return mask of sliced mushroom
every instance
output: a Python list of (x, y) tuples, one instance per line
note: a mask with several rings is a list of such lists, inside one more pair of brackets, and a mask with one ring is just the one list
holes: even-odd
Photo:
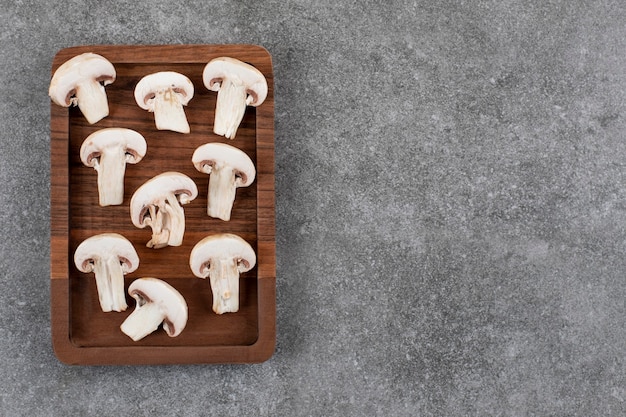
[(208, 143), (197, 148), (192, 157), (192, 161), (197, 170), (210, 175), (208, 191), (208, 203), (207, 212), (209, 216), (227, 221), (230, 220), (233, 205), (238, 187), (247, 187), (254, 181), (256, 172), (253, 162), (243, 151), (229, 145), (221, 143)]
[(131, 242), (121, 235), (114, 233), (105, 233), (90, 237), (82, 242), (75, 251), (74, 258), (75, 264), (78, 270), (85, 273), (94, 272), (101, 309), (105, 312), (126, 310), (127, 306), (124, 290), (124, 275), (136, 270), (139, 264), (139, 258)]
[(188, 317), (188, 309), (185, 299), (176, 289), (164, 281), (156, 278), (140, 278), (132, 282), (128, 289), (128, 293), (136, 300), (135, 310), (127, 317), (120, 327), (123, 333), (130, 337), (134, 341), (138, 341), (157, 330), (163, 322), (163, 328), (170, 337), (176, 337), (182, 332), (186, 325)]
[(94, 124), (109, 114), (108, 102), (104, 86), (108, 85), (115, 81), (116, 72), (112, 63), (100, 55), (92, 53), (84, 53), (70, 59), (61, 65), (55, 72), (50, 82), (49, 95), (55, 104), (65, 107), (77, 104), (82, 113), (90, 124)]
[(182, 244), (185, 227), (185, 217), (182, 205), (189, 203), (197, 197), (197, 188), (192, 179), (182, 173), (174, 172), (166, 172), (150, 179), (137, 189), (131, 199), (130, 206), (130, 213), (133, 224), (139, 228), (152, 227), (152, 239), (145, 245), (150, 248), (161, 248), (167, 246), (178, 246)]
[(256, 265), (256, 255), (251, 245), (237, 235), (225, 233), (213, 235), (206, 237), (196, 244), (190, 253), (190, 266), (194, 275), (200, 278), (209, 277), (213, 298), (212, 310), (219, 315), (228, 312), (237, 312), (239, 308), (239, 273), (248, 271)]
[(190, 133), (190, 128), (183, 107), (188, 104), (194, 94), (194, 87), (189, 78), (182, 74), (171, 71), (164, 71), (147, 75), (141, 79), (134, 89), (134, 96), (137, 103), (141, 108), (150, 112), (154, 112), (156, 128), (159, 130), (169, 130), (182, 133)]
[(134, 164), (139, 162), (145, 156), (147, 145), (143, 136), (134, 130), (123, 128), (106, 128), (94, 132), (85, 139), (81, 147), (80, 156), (83, 164), (96, 170), (98, 175), (98, 182), (99, 202), (100, 206), (117, 205), (122, 204), (124, 195), (124, 179), (126, 163)]
[(215, 114), (214, 133), (233, 139), (242, 120), (247, 106), (259, 106), (265, 100), (268, 90), (267, 82), (264, 76), (258, 69), (251, 65), (230, 57), (222, 57), (211, 60), (205, 67), (203, 73), (203, 83), (209, 90), (218, 92)]

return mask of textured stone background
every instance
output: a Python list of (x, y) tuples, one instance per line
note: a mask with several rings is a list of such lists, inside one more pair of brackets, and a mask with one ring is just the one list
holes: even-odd
[[(626, 7), (622, 1), (342, 1), (122, 1), (1, 1), (0, 80), (3, 90), (0, 102), (0, 287), (0, 416), (80, 416), (158, 415), (165, 416), (620, 416), (626, 415), (626, 257), (626, 25)], [(49, 68), (55, 52), (67, 46), (100, 43), (125, 44), (200, 43), (251, 43), (263, 45), (272, 53), (275, 71), (278, 335), (275, 356), (264, 364), (241, 366), (69, 367), (58, 362), (51, 349), (49, 315)]]

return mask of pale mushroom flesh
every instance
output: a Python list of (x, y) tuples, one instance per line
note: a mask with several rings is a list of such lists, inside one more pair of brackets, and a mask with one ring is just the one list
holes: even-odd
[(131, 200), (131, 214), (132, 220), (136, 227), (143, 228), (149, 225), (152, 230), (152, 238), (147, 242), (146, 247), (157, 249), (169, 246), (178, 246), (182, 245), (185, 229), (185, 216), (183, 206), (197, 197), (197, 189), (191, 178), (179, 173), (165, 173), (157, 176), (147, 182), (136, 191)]
[(252, 161), (243, 151), (229, 145), (220, 143), (210, 143), (198, 147), (191, 158), (197, 170), (210, 175), (208, 189), (207, 214), (211, 217), (226, 221), (230, 220), (233, 206), (235, 201), (237, 188), (248, 186), (255, 180), (256, 170)]
[(106, 233), (91, 237), (82, 242), (76, 250), (74, 258), (77, 268), (82, 272), (86, 273), (93, 272), (95, 276), (96, 284), (100, 306), (103, 312), (115, 311), (119, 312), (127, 310), (127, 306), (124, 289), (124, 275), (133, 271), (137, 268), (139, 261), (137, 254), (129, 241), (121, 235), (110, 233)]
[(200, 278), (209, 277), (212, 293), (212, 310), (217, 314), (221, 314), (239, 311), (240, 302), (239, 291), (239, 280), (240, 274), (249, 270), (256, 265), (256, 256), (253, 249), (245, 240), (234, 234), (225, 233), (210, 236), (203, 239), (192, 250), (190, 257), (190, 265), (194, 275)]
[(185, 106), (193, 96), (194, 92), (194, 88), (192, 83), (187, 77), (182, 74), (170, 71), (164, 71), (145, 76), (137, 85), (134, 93), (137, 104), (144, 109), (154, 113), (155, 125), (158, 130), (168, 130), (181, 133), (190, 133), (190, 128), (183, 106)]
[(112, 83), (117, 76), (114, 67), (105, 57), (92, 53), (85, 53), (76, 56), (65, 62), (56, 70), (50, 83), (49, 94), (55, 103), (63, 107), (78, 106), (88, 123), (93, 124), (109, 115), (108, 99), (104, 87)]
[(263, 102), (267, 94), (267, 81), (261, 72), (253, 66), (236, 59), (228, 57), (221, 57), (213, 60), (207, 64), (203, 73), (204, 84), (209, 90), (218, 92), (215, 111), (214, 128), (214, 133), (230, 139), (235, 138), (238, 129), (243, 119), (247, 106), (258, 106)]
[(185, 299), (175, 288), (164, 281), (156, 278), (138, 278), (129, 287), (128, 292), (136, 301), (136, 305), (133, 311), (120, 326), (121, 331), (135, 341), (139, 341), (158, 329), (162, 323), (165, 332), (171, 337), (176, 337), (181, 333), (186, 325), (188, 317), (188, 309)]
[(142, 135), (130, 129), (116, 128), (110, 128), (96, 131), (85, 139), (80, 152), (82, 163), (89, 167), (93, 167), (97, 173), (98, 177), (97, 181), (100, 206), (118, 205), (122, 204), (124, 196), (124, 178), (127, 163), (134, 164), (140, 162), (146, 152), (146, 142)]

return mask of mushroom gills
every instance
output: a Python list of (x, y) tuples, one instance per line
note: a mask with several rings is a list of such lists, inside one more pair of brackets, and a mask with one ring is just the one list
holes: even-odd
[(179, 98), (179, 93), (173, 88), (169, 88), (164, 90), (160, 90), (155, 93), (154, 102), (154, 111), (156, 128), (159, 130), (169, 130), (181, 133), (189, 133), (190, 129), (183, 107), (183, 105)]
[(127, 318), (120, 327), (123, 333), (130, 337), (133, 341), (137, 341), (156, 331), (164, 320), (164, 314), (161, 305), (147, 302), (144, 298), (138, 296), (136, 308)]
[(86, 80), (75, 87), (75, 97), (71, 98), (71, 101), (73, 105), (77, 104), (82, 113), (89, 123), (93, 124), (109, 115), (109, 109), (106, 92), (104, 86), (96, 80)]
[(233, 139), (242, 120), (248, 103), (252, 99), (248, 97), (245, 85), (241, 79), (234, 75), (223, 80), (219, 88), (215, 112), (214, 129), (215, 134), (224, 136), (229, 139)]
[(112, 256), (105, 259), (100, 259), (95, 261), (93, 266), (100, 305), (103, 312), (117, 311), (118, 312), (125, 311), (128, 307), (126, 302), (124, 290), (124, 274), (121, 263), (116, 256)]
[(220, 314), (231, 312), (237, 312), (239, 309), (239, 271), (238, 260), (234, 258), (219, 258), (213, 260), (209, 267), (209, 275), (213, 297), (213, 301), (212, 308), (215, 313)]

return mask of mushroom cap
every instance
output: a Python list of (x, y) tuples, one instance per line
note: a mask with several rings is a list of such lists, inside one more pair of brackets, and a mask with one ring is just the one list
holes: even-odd
[(180, 73), (172, 71), (163, 71), (150, 74), (143, 77), (137, 84), (134, 91), (134, 96), (137, 103), (142, 109), (152, 111), (154, 110), (154, 100), (155, 93), (161, 90), (172, 89), (180, 95), (181, 103), (185, 106), (190, 101), (194, 94), (194, 86), (190, 79), (186, 76)]
[(245, 272), (253, 268), (256, 263), (256, 255), (250, 244), (237, 235), (228, 233), (222, 233), (208, 236), (204, 238), (195, 245), (190, 254), (190, 267), (194, 275), (200, 278), (206, 278), (209, 274), (209, 268), (213, 259), (236, 259), (237, 261), (239, 272)]
[(74, 93), (76, 86), (86, 81), (96, 80), (107, 85), (115, 81), (116, 76), (116, 72), (112, 63), (102, 56), (94, 53), (83, 53), (72, 58), (61, 65), (55, 72), (50, 83), (49, 94), (54, 103), (64, 107), (70, 106), (71, 102), (70, 98)]
[(146, 155), (147, 145), (145, 139), (141, 134), (131, 129), (123, 128), (106, 128), (97, 131), (89, 135), (84, 141), (81, 147), (80, 152), (81, 160), (85, 166), (93, 167), (95, 158), (99, 156), (103, 149), (113, 146), (120, 146), (124, 147), (126, 154), (126, 162), (134, 164), (140, 161)]
[(191, 178), (179, 172), (165, 172), (154, 177), (147, 181), (136, 190), (131, 199), (130, 208), (131, 219), (135, 227), (142, 228), (146, 226), (143, 222), (143, 218), (150, 205), (157, 204), (164, 201), (168, 194), (172, 193), (178, 196), (180, 204), (186, 204), (195, 199), (198, 194), (197, 186)]
[(206, 88), (212, 91), (219, 91), (222, 80), (231, 76), (236, 76), (245, 84), (247, 93), (254, 99), (248, 104), (256, 107), (263, 103), (267, 96), (268, 90), (267, 82), (264, 76), (258, 69), (251, 65), (234, 58), (228, 57), (220, 57), (212, 60), (206, 65), (203, 71), (203, 81)]
[(153, 303), (158, 304), (165, 317), (163, 323), (163, 328), (171, 338), (177, 336), (182, 332), (186, 325), (188, 318), (188, 306), (183, 296), (172, 286), (166, 282), (156, 278), (149, 277), (145, 278), (138, 278), (131, 283), (128, 289), (128, 294), (137, 300), (137, 304)]
[(245, 187), (251, 184), (255, 180), (256, 170), (254, 164), (248, 155), (239, 149), (227, 144), (216, 142), (200, 145), (194, 152), (192, 156), (192, 161), (196, 169), (201, 172), (208, 174), (212, 172), (213, 168), (227, 165), (233, 168), (238, 178), (236, 182), (236, 187)]
[(89, 237), (82, 242), (77, 248), (74, 255), (75, 264), (78, 270), (85, 273), (92, 272), (94, 267), (93, 262), (98, 259), (110, 256), (117, 256), (122, 266), (122, 269), (125, 274), (135, 271), (139, 265), (139, 259), (136, 251), (132, 243), (123, 236), (116, 233), (104, 233)]

